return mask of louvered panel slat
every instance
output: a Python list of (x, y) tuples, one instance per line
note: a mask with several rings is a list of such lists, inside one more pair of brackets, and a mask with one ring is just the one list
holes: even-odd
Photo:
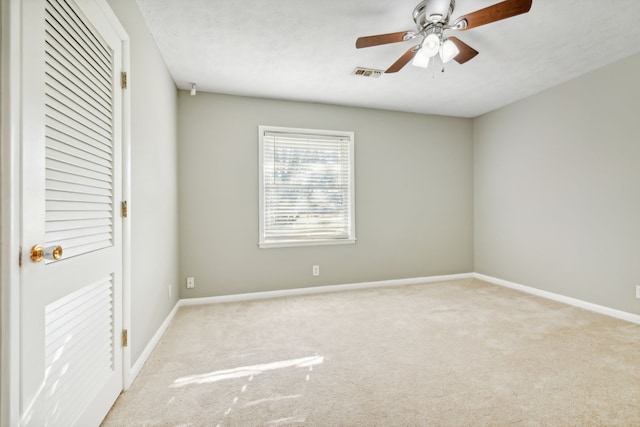
[[(91, 302), (97, 306), (108, 304), (112, 298), (113, 290), (110, 285), (111, 277), (105, 277), (81, 288), (73, 293), (62, 298), (48, 305), (46, 311), (47, 324), (48, 328), (45, 334), (46, 337), (56, 336), (61, 331), (66, 334), (70, 331), (79, 330), (87, 325), (83, 322), (74, 321), (74, 317), (81, 316)], [(47, 345), (46, 355), (52, 354), (58, 349)], [(95, 313), (101, 311), (95, 307), (90, 311)], [(71, 329), (64, 330), (65, 326), (71, 326)], [(45, 342), (49, 343), (48, 338)]]
[[(55, 345), (45, 344), (45, 352), (48, 362), (45, 366), (45, 381), (43, 391), (47, 397), (47, 412), (58, 425), (70, 425), (93, 398), (95, 391), (89, 391), (86, 387), (86, 383), (89, 379), (94, 385), (104, 383), (112, 372), (114, 348), (113, 313), (113, 276), (108, 276), (84, 287), (50, 304), (45, 307), (45, 335), (50, 336), (67, 325), (61, 319), (73, 319), (78, 309), (84, 306), (79, 302), (86, 301), (87, 296), (108, 294), (108, 298), (100, 299), (100, 303), (93, 306), (93, 312), (100, 315), (91, 318), (90, 322), (83, 322), (80, 329), (74, 320), (63, 341), (55, 341)], [(77, 392), (83, 390), (82, 394)]]
[(51, 241), (63, 241), (67, 239), (78, 238), (91, 235), (108, 234), (111, 230), (111, 226), (105, 226), (99, 227), (86, 228), (67, 230), (63, 230), (55, 232), (49, 232), (49, 234)]
[(65, 172), (51, 169), (45, 170), (47, 183), (66, 185), (78, 185), (83, 186), (89, 189), (104, 190), (111, 192), (111, 187), (110, 182), (101, 181), (101, 180), (74, 175), (69, 174)]
[(45, 205), (47, 211), (112, 211), (112, 205), (108, 204), (101, 203), (83, 202), (68, 202), (51, 200), (47, 200)]
[[(52, 89), (50, 95), (61, 103), (78, 106), (91, 115), (91, 120), (104, 129), (109, 130), (111, 125), (109, 112), (103, 111), (98, 103), (90, 103), (87, 99), (80, 97), (81, 90), (66, 76), (49, 66), (46, 69), (46, 83)], [(57, 91), (55, 87), (60, 87), (64, 89), (63, 91)]]
[[(90, 162), (81, 163), (77, 161), (71, 161), (67, 162), (62, 159), (58, 160), (50, 157), (47, 161), (45, 173), (45, 177), (49, 181), (67, 182), (72, 184), (81, 185), (93, 188), (98, 188), (111, 190), (111, 171), (104, 173), (95, 172)], [(60, 151), (48, 149), (50, 155)]]
[(45, 362), (48, 365), (53, 365), (63, 357), (62, 352), (76, 352), (83, 353), (85, 350), (81, 347), (87, 344), (95, 344), (96, 346), (105, 341), (104, 336), (110, 335), (112, 331), (109, 325), (112, 319), (108, 317), (103, 313), (92, 313), (92, 316), (86, 318), (86, 323), (82, 324), (83, 330), (74, 330), (70, 333), (57, 337), (57, 339), (51, 339), (47, 345), (58, 349), (56, 352), (46, 355)]
[(109, 97), (109, 86), (106, 86), (100, 77), (99, 73), (95, 70), (87, 65), (85, 59), (78, 53), (73, 44), (63, 38), (58, 32), (59, 28), (48, 26), (46, 33), (46, 47), (55, 46), (60, 53), (68, 56), (70, 64), (75, 64), (75, 68), (88, 79), (92, 79), (95, 83), (94, 88), (97, 95), (105, 97), (108, 101)]
[[(102, 81), (100, 77), (106, 74), (110, 74), (108, 67), (104, 67), (92, 57), (90, 48), (86, 50), (86, 45), (83, 46), (83, 40), (77, 40), (72, 33), (74, 32), (73, 23), (67, 22), (54, 9), (49, 9), (45, 18), (46, 25), (46, 36), (51, 39), (56, 41), (68, 51), (74, 59), (96, 78)], [(104, 87), (105, 93), (109, 93), (109, 86), (107, 83)]]
[[(89, 313), (91, 315), (85, 317), (83, 322), (79, 324), (83, 329), (76, 329), (72, 326), (68, 326), (69, 331), (63, 332), (47, 338), (47, 346), (58, 349), (56, 352), (46, 355), (46, 364), (53, 364), (60, 356), (60, 349), (64, 348), (64, 351), (72, 350), (72, 345), (76, 345), (79, 343), (82, 345), (97, 337), (96, 330), (92, 323), (104, 324), (104, 315), (99, 312), (94, 311)], [(110, 331), (102, 331), (107, 333)]]
[(85, 157), (80, 157), (76, 154), (82, 155), (82, 152), (64, 152), (47, 146), (46, 151), (46, 155), (47, 159), (54, 160), (78, 167), (104, 174), (104, 175), (111, 176), (112, 172), (111, 164), (105, 166), (101, 165), (96, 162), (98, 159), (90, 155), (85, 155)]
[(66, 221), (78, 221), (98, 219), (109, 219), (109, 221), (112, 221), (112, 216), (111, 212), (105, 212), (101, 211), (95, 212), (88, 212), (84, 211), (80, 212), (58, 211), (56, 212), (46, 212), (46, 217), (47, 225), (49, 222)]
[(109, 68), (112, 63), (111, 49), (88, 25), (86, 21), (79, 16), (76, 10), (69, 6), (68, 1), (61, 2), (64, 9), (74, 22), (78, 28), (82, 30), (86, 37), (89, 41), (88, 44), (95, 52), (97, 57)]
[(63, 134), (57, 129), (49, 126), (47, 135), (48, 139), (48, 146), (59, 151), (62, 150), (76, 150), (86, 154), (82, 154), (92, 156), (98, 164), (110, 164), (112, 161), (112, 154), (108, 152), (88, 144), (81, 140), (76, 139), (67, 134)]
[[(76, 160), (71, 162), (71, 163), (80, 165), (82, 163), (88, 163), (88, 167), (92, 169), (96, 165), (103, 168), (103, 173), (111, 173), (112, 162), (108, 159), (105, 159), (83, 150), (87, 145), (77, 146), (71, 146), (63, 142), (51, 138), (47, 138), (47, 148), (52, 152), (62, 153), (72, 159), (80, 159), (81, 161)], [(57, 156), (59, 160), (63, 161), (64, 157)]]
[(82, 158), (86, 158), (96, 163), (105, 165), (111, 163), (113, 158), (112, 148), (110, 140), (103, 137), (95, 133), (83, 132), (81, 128), (77, 126), (74, 129), (71, 122), (62, 123), (55, 121), (59, 118), (52, 116), (47, 116), (47, 123), (46, 127), (47, 131), (48, 146), (53, 148), (58, 147), (59, 150), (66, 151), (72, 150), (75, 155)]
[(53, 159), (47, 159), (47, 169), (49, 170), (61, 172), (66, 173), (69, 175), (93, 179), (107, 183), (111, 183), (111, 176), (83, 168), (57, 161)]
[(98, 244), (102, 242), (110, 242), (111, 235), (106, 233), (102, 233), (100, 234), (92, 234), (80, 237), (72, 238), (67, 238), (58, 240), (61, 246), (65, 247), (66, 250), (72, 250), (72, 249), (94, 244)]
[(46, 232), (53, 232), (65, 230), (70, 230), (88, 228), (105, 226), (109, 228), (112, 224), (110, 219), (85, 219), (81, 220), (59, 221), (50, 221), (47, 225)]
[(46, 193), (47, 198), (52, 201), (58, 201), (81, 202), (92, 203), (111, 204), (112, 200), (110, 196), (106, 196), (100, 195), (90, 194), (75, 192), (70, 192), (51, 190), (47, 190)]
[[(108, 73), (109, 67), (108, 61), (104, 62), (103, 58), (96, 57), (95, 51), (98, 50), (92, 41), (86, 39), (84, 31), (78, 27), (71, 17), (65, 13), (64, 8), (47, 9), (46, 19), (47, 29), (54, 31), (66, 40), (70, 42), (76, 53), (82, 57), (84, 63), (91, 68), (98, 74), (104, 73)], [(59, 4), (65, 4), (65, 2), (56, 2)]]
[(65, 141), (71, 143), (74, 141), (83, 146), (85, 145), (99, 149), (105, 152), (110, 156), (112, 155), (112, 146), (110, 140), (101, 140), (93, 139), (91, 136), (81, 132), (77, 129), (62, 121), (50, 116), (46, 116), (45, 121), (46, 127), (49, 132), (52, 132), (52, 137), (56, 136), (55, 132), (59, 132), (69, 137), (68, 139), (63, 137), (55, 138), (60, 141)]
[[(84, 118), (89, 122), (97, 126), (96, 130), (100, 131), (104, 137), (109, 138), (112, 124), (109, 117), (103, 117), (98, 110), (92, 105), (82, 101), (77, 101), (79, 94), (71, 90), (74, 88), (67, 88), (60, 82), (47, 75), (46, 82), (48, 93), (47, 105), (51, 106), (62, 113), (72, 117), (72, 114), (82, 111)], [(71, 110), (75, 113), (70, 113)]]
[(86, 245), (97, 243), (110, 241), (111, 237), (110, 233), (101, 233), (99, 234), (92, 234), (80, 237), (72, 238), (59, 239), (55, 241), (49, 241), (46, 243), (57, 243), (64, 248), (65, 251), (80, 247)]
[(78, 67), (76, 62), (70, 59), (63, 46), (59, 45), (54, 39), (48, 38), (46, 41), (46, 48), (45, 65), (47, 72), (52, 72), (51, 77), (63, 83), (65, 87), (70, 88), (72, 92), (86, 96), (86, 101), (91, 103), (107, 117), (111, 116), (112, 106), (110, 103), (110, 97), (92, 80), (92, 76)]
[[(83, 322), (78, 322), (73, 325), (61, 324), (65, 327), (66, 331), (47, 336), (46, 343), (47, 347), (57, 348), (58, 350), (45, 356), (45, 362), (50, 365), (61, 358), (60, 349), (64, 347), (64, 350), (71, 349), (73, 345), (83, 344), (97, 338), (99, 341), (101, 337), (95, 337), (96, 328), (91, 325), (102, 325), (101, 328), (107, 327), (108, 323), (111, 319), (106, 319), (107, 314), (99, 310), (99, 305), (96, 304), (92, 305), (93, 310), (81, 314)], [(109, 302), (107, 297), (100, 301), (100, 304)], [(101, 330), (105, 333), (110, 333), (110, 330)]]
[[(47, 139), (47, 149), (58, 151), (64, 147), (73, 147), (77, 153), (87, 153), (83, 156), (89, 160), (93, 160), (94, 163), (99, 164), (105, 160), (112, 162), (112, 153), (101, 150), (101, 148), (110, 148), (97, 141), (92, 141), (88, 139), (86, 135), (82, 135), (86, 140), (77, 139), (67, 134), (62, 133), (56, 129), (48, 126), (46, 127)], [(66, 181), (64, 175), (50, 176), (46, 175), (48, 179), (54, 179), (60, 181)], [(86, 185), (92, 185), (89, 181)], [(79, 132), (77, 135), (81, 135)]]
[[(100, 337), (95, 337), (96, 333), (96, 328), (91, 325), (100, 324), (105, 327), (107, 319), (105, 319), (106, 314), (95, 310), (96, 305), (93, 305), (94, 310), (90, 311), (87, 316), (83, 316), (83, 321), (73, 325), (65, 325), (66, 331), (48, 336), (46, 340), (46, 346), (59, 349), (55, 352), (45, 356), (45, 363), (52, 364), (61, 358), (60, 349), (64, 348), (64, 351), (73, 350), (73, 346), (80, 344), (81, 345), (94, 339), (102, 340)], [(109, 329), (101, 331), (105, 333), (111, 333)], [(104, 303), (105, 300), (100, 303)]]
[(78, 88), (77, 93), (86, 95), (87, 99), (98, 105), (101, 110), (106, 112), (107, 116), (111, 115), (111, 107), (109, 95), (92, 80), (92, 76), (86, 71), (78, 68), (75, 62), (68, 59), (71, 56), (64, 47), (58, 44), (54, 39), (48, 38), (46, 42), (46, 63), (57, 70), (64, 75), (69, 77), (74, 86)]
[[(97, 349), (103, 346), (110, 347), (110, 342), (104, 338), (112, 333), (112, 328), (108, 325), (112, 322), (112, 318), (103, 314), (89, 319), (88, 320), (95, 323), (89, 325), (88, 330), (73, 335), (73, 339), (69, 341), (62, 340), (53, 342), (55, 346), (62, 341), (63, 352), (54, 353), (47, 356), (46, 360), (48, 365), (59, 365), (59, 362), (69, 362), (71, 361), (78, 362), (78, 359), (95, 354)], [(98, 352), (108, 357), (108, 353), (104, 349)], [(70, 336), (64, 336), (65, 340)], [(51, 369), (56, 369), (56, 366)]]
[[(65, 178), (67, 182), (77, 184), (85, 178), (97, 181), (98, 183), (109, 184), (107, 189), (111, 191), (112, 172), (111, 170), (90, 164), (90, 162), (83, 162), (74, 157), (62, 154), (54, 150), (46, 150), (48, 155), (46, 167), (48, 171), (61, 173), (60, 177)], [(86, 185), (91, 188), (96, 187), (93, 185)], [(95, 170), (99, 168), (101, 170)]]
[(78, 184), (66, 182), (57, 181), (53, 180), (46, 180), (46, 190), (61, 191), (75, 193), (83, 193), (95, 195), (106, 196), (110, 197), (113, 195), (109, 189), (99, 188)]
[(98, 67), (108, 73), (111, 64), (109, 50), (93, 33), (86, 24), (70, 6), (66, 1), (59, 2), (60, 7), (50, 11), (52, 16), (58, 15), (59, 22), (64, 22), (67, 26), (75, 42), (79, 44), (85, 52), (94, 53), (90, 56), (93, 63)]
[[(54, 230), (55, 228), (48, 229), (47, 225), (50, 221), (53, 224), (64, 221), (90, 221), (102, 219), (107, 219), (111, 224), (113, 221), (113, 214), (109, 211), (53, 211), (51, 212), (47, 212), (47, 221), (45, 225), (46, 230)], [(82, 225), (83, 223), (78, 222), (78, 225)]]
[(67, 89), (69, 94), (74, 94), (78, 97), (73, 99), (80, 105), (87, 103), (108, 123), (112, 113), (111, 98), (106, 94), (102, 90), (95, 81), (81, 81), (86, 77), (76, 63), (62, 56), (58, 50), (62, 48), (55, 43), (52, 39), (50, 44), (46, 44), (49, 49), (45, 58), (45, 82), (51, 83), (55, 81), (54, 87), (60, 86)]
[[(99, 128), (96, 124), (92, 122), (86, 117), (88, 113), (82, 110), (74, 110), (50, 96), (47, 96), (46, 105), (46, 115), (62, 122), (69, 124), (90, 137), (106, 144), (111, 139), (111, 134), (103, 129)], [(50, 93), (51, 89), (47, 88)]]
[(70, 248), (66, 247), (64, 249), (64, 257), (67, 258), (88, 253), (94, 251), (95, 251), (113, 246), (111, 241), (102, 241), (75, 247)]

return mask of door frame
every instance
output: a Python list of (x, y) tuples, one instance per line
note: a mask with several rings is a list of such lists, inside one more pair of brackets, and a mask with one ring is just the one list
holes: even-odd
[(19, 383), (20, 361), (19, 356), (20, 314), (19, 310), (20, 272), (18, 263), (20, 240), (20, 168), (20, 89), (21, 84), (20, 63), (11, 58), (19, 58), (20, 40), (20, 6), (17, 2), (1, 0), (1, 26), (0, 89), (1, 94), (0, 141), (0, 180), (1, 216), (0, 279), (1, 344), (0, 398), (0, 425), (15, 426), (19, 424)]
[[(0, 127), (0, 264), (0, 425), (20, 426), (20, 371), (21, 365), (20, 342), (20, 310), (21, 270), (18, 262), (21, 250), (24, 263), (29, 249), (20, 248), (22, 226), (21, 169), (22, 151), (21, 119), (22, 103), (21, 94), (22, 66), (20, 61), (21, 37), (21, 11), (23, 0), (0, 0), (0, 104), (1, 108)], [(129, 87), (122, 92), (122, 198), (131, 204), (131, 87), (129, 82)], [(130, 331), (131, 307), (131, 233), (130, 220), (124, 219), (122, 229), (122, 328)], [(106, 0), (76, 0), (80, 5), (84, 2), (93, 1), (98, 5), (122, 42), (122, 70), (130, 77), (130, 38)], [(123, 386), (125, 390), (131, 386), (131, 352), (129, 346), (123, 348), (122, 368)]]

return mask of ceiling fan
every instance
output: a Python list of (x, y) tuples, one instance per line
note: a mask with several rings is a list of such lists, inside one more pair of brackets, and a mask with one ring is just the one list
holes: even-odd
[(506, 0), (468, 14), (451, 21), (451, 16), (455, 8), (455, 0), (423, 0), (415, 8), (413, 12), (413, 18), (418, 31), (405, 31), (357, 38), (356, 48), (363, 48), (411, 40), (420, 36), (422, 37), (420, 43), (410, 48), (394, 63), (384, 73), (396, 73), (411, 61), (414, 66), (427, 68), (432, 58), (439, 55), (443, 63), (454, 60), (460, 64), (467, 62), (477, 55), (477, 51), (456, 37), (445, 37), (444, 32), (448, 30), (463, 31), (522, 14), (526, 13), (531, 9), (532, 0)]

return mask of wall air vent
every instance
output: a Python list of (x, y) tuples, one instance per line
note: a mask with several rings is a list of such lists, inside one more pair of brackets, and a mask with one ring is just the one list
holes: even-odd
[(358, 76), (379, 78), (384, 72), (383, 70), (372, 69), (360, 67), (356, 67), (352, 73), (352, 75)]

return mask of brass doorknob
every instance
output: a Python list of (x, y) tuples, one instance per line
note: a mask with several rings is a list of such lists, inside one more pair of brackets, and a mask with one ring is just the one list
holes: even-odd
[(44, 259), (51, 260), (58, 260), (62, 257), (63, 251), (62, 246), (50, 246), (45, 248), (41, 245), (36, 245), (32, 247), (30, 257), (33, 262), (37, 263), (43, 261)]

